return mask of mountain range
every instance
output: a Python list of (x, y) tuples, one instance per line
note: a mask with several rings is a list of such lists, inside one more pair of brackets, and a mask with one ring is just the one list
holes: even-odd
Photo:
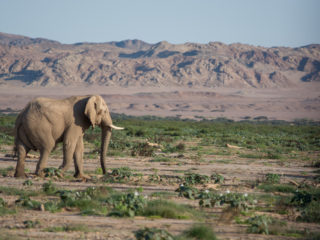
[(140, 40), (128, 40), (117, 42), (63, 44), (52, 40), (0, 33), (0, 85), (22, 84), (28, 86), (81, 86), (94, 85), (124, 87), (164, 87), (179, 86), (192, 88), (197, 87), (274, 88), (280, 88), (293, 87), (305, 82), (320, 82), (320, 44), (313, 44), (296, 48), (282, 47), (276, 47), (268, 48), (237, 43), (228, 45), (220, 42), (210, 42), (206, 44), (191, 43), (177, 44), (171, 44), (165, 41), (154, 44), (150, 44)]

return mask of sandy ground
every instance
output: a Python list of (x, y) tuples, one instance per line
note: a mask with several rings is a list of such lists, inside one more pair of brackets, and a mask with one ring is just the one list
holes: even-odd
[[(53, 213), (38, 211), (22, 210), (17, 214), (0, 217), (0, 232), (5, 236), (14, 236), (18, 239), (123, 239), (135, 239), (133, 232), (144, 227), (155, 227), (165, 229), (175, 235), (179, 234), (196, 222), (196, 220), (152, 219), (143, 217), (125, 218), (86, 216), (80, 216), (78, 212), (68, 211)], [(315, 175), (314, 168), (307, 167), (304, 162), (294, 160), (290, 161), (250, 159), (238, 158), (233, 155), (227, 156), (208, 155), (202, 162), (196, 162), (181, 158), (177, 163), (150, 162), (150, 158), (144, 157), (133, 158), (129, 157), (108, 157), (108, 167), (113, 168), (123, 166), (127, 166), (145, 175), (150, 175), (158, 168), (158, 175), (178, 175), (188, 170), (203, 174), (210, 174), (217, 172), (225, 177), (226, 181), (221, 187), (219, 191), (232, 191), (262, 194), (252, 189), (248, 182), (263, 178), (266, 173), (276, 173), (281, 174), (283, 182), (295, 181), (299, 183), (308, 180)], [(180, 198), (174, 193), (179, 184), (157, 183), (145, 183), (137, 182), (110, 184), (83, 182), (75, 180), (68, 180), (58, 179), (53, 182), (60, 188), (67, 189), (84, 189), (90, 186), (102, 185), (111, 187), (119, 191), (123, 191), (140, 187), (144, 189), (143, 194), (149, 195), (155, 192), (167, 192), (172, 194), (169, 198), (173, 201), (197, 206), (197, 201)], [(233, 221), (225, 221), (222, 212), (222, 208), (206, 209), (212, 212), (215, 217), (206, 220), (207, 224), (211, 225), (220, 239), (298, 239), (290, 237), (246, 234), (247, 227), (242, 224), (237, 224)], [(88, 233), (78, 232), (49, 232), (42, 230), (48, 227), (68, 225), (69, 224), (80, 224), (89, 226), (93, 231)], [(23, 185), (24, 179), (17, 179), (10, 176), (0, 178), (0, 186), (27, 188)], [(307, 228), (313, 231), (320, 230), (319, 225), (294, 222), (288, 220), (288, 226), (292, 229), (302, 229)], [(15, 167), (16, 161), (11, 157), (0, 154), (0, 166), (3, 168), (11, 166)], [(99, 163), (99, 159), (85, 159), (84, 168), (91, 173), (97, 168)], [(42, 184), (48, 180), (29, 175), (33, 182), (29, 189), (41, 189)], [(26, 230), (23, 223), (25, 220), (40, 221), (39, 226)], [(31, 173), (35, 170), (37, 159), (27, 159), (26, 167)], [(57, 167), (61, 164), (62, 159), (50, 157), (48, 166)], [(9, 203), (13, 203), (18, 197), (0, 194)], [(282, 218), (284, 216), (278, 215), (276, 217)]]
[(261, 116), (265, 116), (269, 119), (286, 120), (305, 119), (320, 120), (320, 83), (304, 83), (299, 87), (294, 88), (268, 89), (261, 89), (247, 88), (243, 89), (225, 88), (120, 88), (106, 87), (102, 86), (76, 87), (49, 87), (51, 88), (12, 86), (0, 86), (0, 110), (11, 108), (15, 110), (20, 110), (32, 99), (39, 96), (43, 97), (62, 98), (74, 95), (100, 94), (104, 97), (109, 107), (112, 112), (138, 116), (146, 115), (167, 116), (171, 116), (185, 118), (200, 118), (204, 117), (210, 119), (221, 117), (237, 120), (253, 118)]

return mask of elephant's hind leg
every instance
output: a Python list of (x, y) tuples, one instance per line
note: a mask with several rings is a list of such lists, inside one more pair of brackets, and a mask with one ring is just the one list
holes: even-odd
[(15, 174), (14, 176), (17, 177), (22, 177), (22, 178), (26, 177), (25, 170), (25, 160), (26, 156), (30, 149), (23, 144), (19, 141), (18, 142), (16, 148), (18, 157)]
[(51, 141), (46, 142), (44, 146), (40, 149), (40, 158), (37, 165), (35, 174), (42, 177), (43, 175), (43, 170), (46, 166), (49, 155), (54, 147), (55, 145), (55, 143), (52, 138)]

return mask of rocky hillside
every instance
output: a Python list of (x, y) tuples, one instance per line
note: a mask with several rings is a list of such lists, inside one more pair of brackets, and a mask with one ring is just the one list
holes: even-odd
[(277, 47), (269, 48), (259, 47), (242, 44), (232, 44), (228, 45), (218, 42), (212, 42), (205, 44), (188, 43), (176, 45), (165, 42), (160, 42), (156, 44), (151, 44), (138, 40), (130, 40), (118, 42), (62, 44), (58, 42), (39, 38), (31, 38), (0, 33), (0, 85), (7, 85), (19, 83), (34, 86), (77, 85), (88, 85), (92, 84), (108, 86), (192, 86), (215, 87), (219, 86), (230, 87), (253, 87), (257, 88), (278, 87), (291, 87), (303, 82), (320, 81), (320, 45), (316, 44), (297, 48)]

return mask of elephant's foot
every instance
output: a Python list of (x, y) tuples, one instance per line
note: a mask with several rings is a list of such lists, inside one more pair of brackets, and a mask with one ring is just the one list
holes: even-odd
[(28, 175), (24, 172), (20, 171), (16, 171), (14, 175), (14, 177), (19, 178), (26, 178), (27, 176)]
[(88, 180), (92, 178), (89, 176), (89, 175), (77, 173), (73, 175), (75, 176), (74, 177), (79, 179)]
[(44, 171), (42, 170), (37, 170), (35, 173), (36, 176), (43, 178), (45, 177)]

